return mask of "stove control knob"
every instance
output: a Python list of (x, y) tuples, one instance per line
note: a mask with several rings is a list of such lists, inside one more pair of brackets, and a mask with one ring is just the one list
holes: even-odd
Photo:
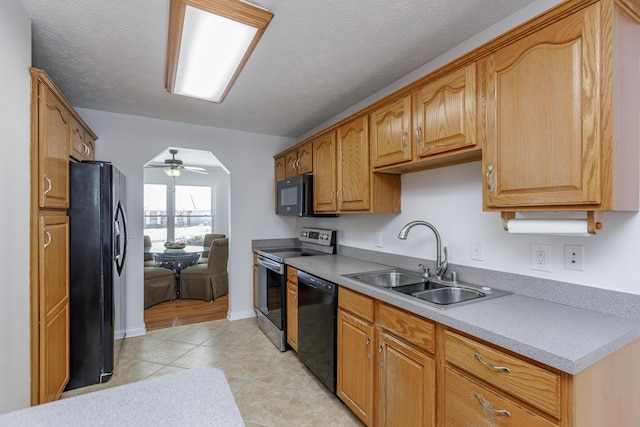
[(308, 237), (308, 232), (306, 231), (302, 231), (301, 234), (302, 237)]

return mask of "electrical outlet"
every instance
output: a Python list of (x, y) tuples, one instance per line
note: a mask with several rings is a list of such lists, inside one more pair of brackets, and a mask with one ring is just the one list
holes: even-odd
[(565, 269), (568, 269), (582, 271), (584, 262), (584, 247), (581, 245), (564, 245), (564, 259)]
[(470, 252), (471, 250), (470, 258), (473, 260), (482, 261), (484, 260), (483, 245), (483, 241), (478, 239), (472, 239), (470, 245)]
[(382, 238), (382, 232), (375, 232), (374, 236), (374, 240), (375, 246), (381, 248), (383, 247)]
[(551, 244), (544, 244), (532, 243), (530, 246), (530, 259), (531, 269), (534, 270), (552, 272), (551, 251)]

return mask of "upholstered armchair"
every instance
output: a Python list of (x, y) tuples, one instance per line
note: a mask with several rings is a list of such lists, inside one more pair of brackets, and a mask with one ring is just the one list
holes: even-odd
[(159, 303), (176, 299), (176, 279), (173, 271), (162, 267), (144, 267), (144, 307), (145, 309)]
[[(215, 234), (205, 234), (203, 242), (203, 247), (208, 248), (210, 248), (212, 242), (217, 239), (225, 238), (227, 236), (224, 234), (217, 234), (213, 233)], [(208, 253), (203, 253), (200, 258), (198, 262), (200, 264), (207, 264), (208, 258)]]
[[(144, 253), (144, 266), (147, 267), (151, 267), (155, 266), (155, 263), (153, 259), (153, 254), (149, 253)], [(152, 243), (149, 235), (144, 235), (144, 249), (152, 247)]]
[(228, 238), (214, 239), (211, 245), (207, 260), (207, 264), (199, 264), (183, 269), (180, 273), (180, 298), (189, 299), (199, 299), (210, 301), (228, 293), (228, 274), (227, 270), (228, 260)]

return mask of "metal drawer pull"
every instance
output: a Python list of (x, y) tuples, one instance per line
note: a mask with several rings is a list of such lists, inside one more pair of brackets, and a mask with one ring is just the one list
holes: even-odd
[(369, 346), (371, 342), (371, 337), (367, 337), (366, 345), (365, 346), (365, 350), (366, 356), (368, 360), (371, 360), (371, 355), (369, 350)]
[(421, 123), (418, 123), (418, 127), (417, 125), (415, 136), (416, 134), (416, 140), (419, 145), (422, 145), (422, 141), (420, 139), (420, 135), (422, 128), (422, 127)]
[(51, 244), (52, 238), (50, 233), (45, 229), (44, 228), (44, 233), (45, 233), (48, 239), (46, 243), (43, 246), (44, 250), (45, 249)]
[(384, 363), (382, 357), (382, 353), (384, 349), (384, 345), (382, 344), (381, 343), (379, 349), (378, 354), (379, 364), (380, 368), (384, 368)]
[(406, 129), (405, 129), (402, 135), (402, 140), (403, 148), (405, 151), (408, 147), (407, 143), (406, 142), (406, 138), (408, 135), (409, 131)]
[(486, 180), (487, 188), (489, 192), (493, 192), (494, 188), (494, 186), (491, 181), (491, 177), (493, 172), (493, 165), (489, 165), (487, 168), (486, 176)]
[(492, 412), (501, 415), (508, 417), (511, 417), (511, 413), (506, 410), (496, 410), (478, 394), (474, 393), (475, 398), (481, 403), (483, 407)]
[(48, 178), (46, 174), (44, 174), (44, 178), (48, 185), (48, 188), (44, 191), (43, 195), (45, 196), (51, 191), (52, 187), (52, 181)]
[(482, 356), (475, 352), (474, 356), (476, 360), (492, 369), (503, 372), (508, 374), (511, 372), (509, 368), (501, 366), (497, 366), (490, 363), (484, 361), (482, 357)]

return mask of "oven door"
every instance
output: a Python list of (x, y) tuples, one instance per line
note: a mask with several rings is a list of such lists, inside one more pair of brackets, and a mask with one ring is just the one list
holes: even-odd
[(285, 310), (286, 282), (285, 265), (262, 256), (257, 256), (258, 270), (258, 310), (271, 321), (270, 322), (280, 330), (284, 332), (286, 315)]

